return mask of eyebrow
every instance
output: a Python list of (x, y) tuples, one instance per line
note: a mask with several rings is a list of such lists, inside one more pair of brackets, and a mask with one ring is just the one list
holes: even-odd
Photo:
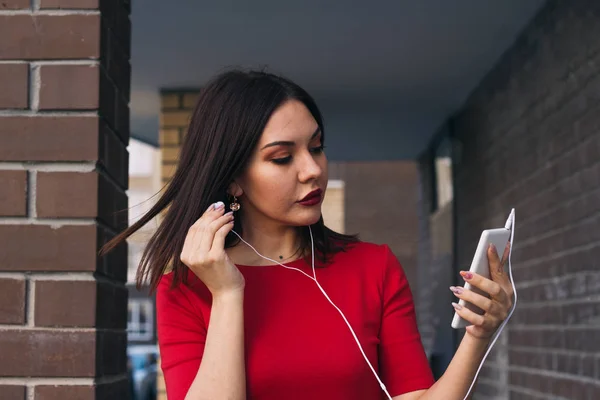
[[(287, 146), (294, 146), (296, 142), (290, 141), (276, 141), (271, 143), (270, 143), (262, 147), (261, 150), (263, 150), (267, 148), (280, 145)], [(312, 140), (316, 137), (321, 133), (321, 130), (319, 126), (312, 135), (310, 139)]]

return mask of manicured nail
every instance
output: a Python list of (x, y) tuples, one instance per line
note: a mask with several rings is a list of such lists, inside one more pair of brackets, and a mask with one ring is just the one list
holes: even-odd
[(228, 211), (230, 212), (225, 213), (225, 216), (233, 216), (233, 211)]
[(494, 244), (490, 243), (489, 245), (489, 249), (493, 251), (493, 252), (497, 252), (496, 248)]
[(451, 286), (450, 289), (453, 293), (458, 294), (459, 294), (463, 293), (463, 289), (464, 288), (460, 287)]
[(463, 277), (464, 279), (468, 280), (473, 278), (473, 274), (471, 272), (461, 271), (460, 273)]
[(461, 310), (463, 308), (460, 304), (453, 302), (452, 301), (452, 306), (457, 310)]
[(219, 201), (220, 202), (218, 202), (214, 204), (214, 208), (215, 210), (220, 209), (224, 207), (224, 203)]

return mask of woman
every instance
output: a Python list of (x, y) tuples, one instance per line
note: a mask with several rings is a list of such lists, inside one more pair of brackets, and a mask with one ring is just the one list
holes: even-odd
[[(147, 277), (156, 293), (159, 346), (169, 400), (218, 399), (314, 399), (381, 399), (384, 395), (395, 400), (428, 399), (463, 399), (491, 337), (510, 309), (510, 285), (494, 248), (488, 252), (493, 280), (464, 274), (465, 280), (493, 295), (491, 299), (458, 288), (456, 295), (481, 307), (486, 313), (480, 316), (465, 308), (456, 311), (472, 323), (446, 373), (435, 384), (417, 330), (411, 291), (401, 266), (387, 246), (361, 242), (355, 237), (336, 233), (324, 226), (320, 208), (328, 181), (322, 117), (313, 99), (300, 87), (286, 79), (263, 72), (230, 71), (215, 78), (204, 87), (192, 117), (177, 170), (168, 188), (150, 212), (106, 246), (113, 247), (168, 207), (163, 220), (144, 252), (137, 278), (140, 285)], [(341, 315), (329, 302), (322, 289), (343, 313), (355, 333), (356, 340)], [(374, 371), (385, 385), (383, 392)], [(313, 280), (313, 258), (316, 266)]]

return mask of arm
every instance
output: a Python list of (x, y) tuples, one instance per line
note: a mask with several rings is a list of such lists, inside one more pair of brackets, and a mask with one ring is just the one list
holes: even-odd
[(245, 399), (244, 339), (242, 326), (243, 314), (242, 302), (243, 292), (232, 292), (213, 298), (210, 320), (208, 326), (198, 307), (194, 305), (193, 299), (197, 296), (208, 302), (211, 296), (205, 288), (196, 294), (184, 286), (171, 289), (172, 275), (165, 275), (159, 285), (156, 296), (158, 340), (160, 349), (161, 365), (163, 371), (167, 393), (169, 400), (236, 399)]
[(468, 334), (466, 334), (450, 364), (441, 378), (433, 385), (428, 390), (409, 393), (402, 395), (393, 397), (393, 400), (414, 400), (447, 399), (458, 399), (462, 400), (470, 387), (474, 376), (487, 348), (489, 340), (475, 338)]
[[(224, 214), (224, 204), (219, 203), (209, 208), (198, 221), (190, 227), (180, 256), (181, 260), (203, 283), (197, 290), (192, 291), (183, 285), (175, 289), (170, 289), (169, 278), (163, 277), (159, 285), (157, 296), (158, 330), (161, 355), (166, 387), (169, 400), (245, 400), (246, 394), (244, 351), (243, 313), (244, 279), (238, 269), (228, 258), (224, 249), (225, 236), (233, 228), (232, 213)], [(207, 322), (194, 303), (199, 296), (206, 304), (212, 299), (210, 318)]]
[[(460, 274), (473, 285), (490, 295), (489, 299), (465, 288), (451, 288), (457, 298), (465, 300), (475, 305), (485, 312), (482, 316), (465, 307), (453, 303), (457, 313), (472, 324), (467, 327), (465, 335), (455, 355), (443, 376), (430, 388), (426, 391), (408, 393), (402, 396), (394, 397), (394, 400), (413, 400), (450, 399), (463, 400), (469, 389), (488, 348), (492, 337), (500, 325), (507, 317), (512, 304), (513, 289), (504, 269), (510, 250), (510, 242), (505, 249), (502, 260), (493, 246), (488, 247), (488, 256), (491, 279), (487, 279), (477, 274), (472, 274), (464, 271)], [(472, 398), (472, 390), (468, 399)]]
[(208, 328), (204, 353), (196, 376), (185, 398), (186, 400), (225, 399), (246, 400), (246, 388), (244, 358), (243, 305), (243, 291), (222, 294), (213, 298), (210, 321)]

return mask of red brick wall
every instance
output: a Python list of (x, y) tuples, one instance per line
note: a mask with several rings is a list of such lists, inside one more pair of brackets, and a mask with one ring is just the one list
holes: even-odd
[(129, 1), (104, 1), (100, 10), (97, 0), (5, 0), (0, 3), (0, 244), (0, 397), (4, 399), (127, 399), (126, 352), (127, 292), (124, 285), (126, 274), (126, 246), (102, 259), (97, 257), (98, 248), (127, 223), (127, 212), (115, 215), (115, 211), (127, 209), (127, 143), (129, 138), (130, 40)]
[(600, 394), (600, 271), (597, 266), (600, 249), (600, 96), (600, 2), (584, 1), (550, 1), (474, 92), (454, 121), (456, 138), (462, 143), (462, 155), (456, 169), (458, 265), (468, 265), (482, 229), (503, 224), (511, 207), (516, 207), (517, 223), (513, 261), (519, 296), (519, 305), (501, 344), (482, 372), (477, 399), (599, 399)]

